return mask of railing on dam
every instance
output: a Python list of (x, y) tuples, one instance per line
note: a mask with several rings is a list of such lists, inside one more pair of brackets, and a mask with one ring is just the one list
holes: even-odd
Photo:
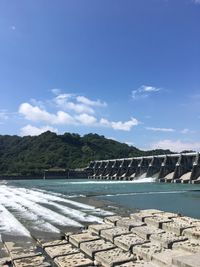
[(90, 179), (96, 179), (119, 180), (135, 180), (141, 178), (155, 177), (159, 182), (178, 183), (200, 183), (200, 153), (183, 153), (179, 154), (162, 155), (154, 156), (139, 157), (119, 159), (103, 160), (91, 161), (87, 168), (90, 174), (88, 177)]

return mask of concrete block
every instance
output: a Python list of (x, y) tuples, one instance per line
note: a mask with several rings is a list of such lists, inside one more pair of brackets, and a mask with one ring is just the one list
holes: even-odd
[(65, 240), (55, 240), (43, 243), (41, 243), (42, 248), (44, 248), (54, 246), (66, 244), (68, 243), (68, 241), (64, 239)]
[(172, 245), (172, 249), (178, 250), (182, 250), (187, 252), (196, 253), (200, 253), (200, 241), (196, 240), (186, 240), (186, 241), (175, 243)]
[(165, 212), (157, 209), (146, 209), (139, 211), (143, 213), (148, 213), (152, 215), (164, 213)]
[(31, 242), (28, 242), (18, 243), (10, 242), (5, 242), (5, 245), (10, 254), (12, 260), (14, 260), (31, 257), (41, 255), (41, 252), (37, 251), (36, 245), (35, 247)]
[(132, 249), (132, 253), (141, 259), (144, 259), (146, 261), (150, 261), (152, 259), (152, 255), (157, 254), (155, 253), (159, 253), (163, 250), (162, 249), (161, 245), (149, 242), (150, 243), (146, 243), (141, 245), (134, 246)]
[[(69, 240), (69, 236), (73, 234), (74, 234), (74, 232), (66, 232), (65, 234), (65, 238), (68, 242)], [(81, 231), (77, 232), (76, 233), (81, 233)]]
[(118, 247), (126, 251), (129, 251), (133, 246), (143, 244), (149, 242), (147, 241), (133, 233), (125, 235), (123, 235), (119, 236), (114, 238), (114, 244)]
[(157, 216), (162, 216), (170, 219), (175, 218), (181, 218), (181, 215), (180, 215), (176, 213), (169, 212), (165, 212), (161, 214), (157, 214)]
[(94, 241), (82, 243), (80, 245), (80, 250), (89, 256), (89, 257), (94, 258), (94, 256), (97, 252), (104, 251), (108, 250), (109, 249), (115, 248), (115, 245), (112, 243), (108, 241), (102, 240), (104, 239), (99, 239)]
[(51, 264), (47, 262), (43, 256), (34, 256), (36, 257), (22, 258), (24, 259), (14, 260), (14, 266), (17, 267), (51, 267)]
[(117, 226), (127, 228), (129, 230), (133, 229), (132, 228), (146, 225), (146, 224), (140, 221), (137, 221), (134, 219), (127, 218), (129, 219), (122, 219), (118, 220), (116, 224)]
[(144, 222), (146, 217), (147, 218), (148, 218), (156, 216), (160, 216), (164, 215), (165, 212), (163, 211), (158, 210), (154, 209), (148, 209), (146, 210), (142, 210), (139, 212), (131, 214), (130, 217), (137, 220)]
[(69, 255), (58, 257), (55, 259), (55, 263), (56, 263), (58, 267), (88, 267), (93, 266), (93, 261), (88, 258), (85, 258), (85, 255), (82, 253), (78, 253), (70, 255)]
[(115, 226), (117, 221), (121, 219), (123, 217), (116, 215), (112, 216), (109, 216), (104, 218), (104, 222), (110, 224), (114, 225)]
[(131, 231), (136, 234), (142, 238), (146, 240), (150, 240), (149, 239), (151, 235), (161, 234), (159, 233), (164, 233), (164, 230), (156, 228), (156, 227), (147, 226), (143, 226), (141, 227), (137, 227), (132, 229)]
[(58, 257), (61, 256), (68, 255), (76, 253), (80, 252), (79, 251), (77, 248), (73, 248), (70, 244), (64, 244), (66, 245), (62, 245), (50, 247), (46, 247), (45, 250), (48, 255), (52, 258)]
[(129, 234), (130, 232), (130, 231), (126, 229), (128, 228), (121, 227), (114, 227), (116, 228), (103, 230), (101, 232), (101, 237), (105, 238), (105, 239), (110, 241), (113, 242), (114, 242), (114, 238), (121, 235), (125, 234)]
[(172, 222), (172, 220), (162, 216), (155, 216), (153, 217), (145, 218), (145, 220), (144, 220), (147, 225), (149, 226), (149, 225), (154, 227), (162, 229), (162, 227), (163, 223)]
[(124, 252), (120, 249), (119, 248), (115, 248), (107, 251), (99, 252), (95, 254), (95, 259), (97, 262), (105, 267), (112, 267), (118, 264), (120, 264), (128, 262), (132, 260), (135, 260), (135, 257), (129, 252)]
[(163, 230), (175, 233), (177, 235), (182, 235), (183, 230), (187, 229), (188, 228), (194, 227), (195, 226), (190, 226), (186, 223), (180, 220), (178, 221), (176, 221), (165, 223), (162, 224), (162, 228)]
[(132, 261), (118, 265), (114, 266), (117, 267), (156, 267), (156, 266), (149, 262), (146, 262), (138, 260), (136, 261)]
[(188, 224), (189, 225), (200, 226), (200, 220), (198, 219), (192, 218), (187, 216), (183, 216), (178, 219), (181, 219), (181, 221)]
[(83, 232), (85, 233), (75, 234), (70, 236), (69, 238), (69, 242), (73, 244), (74, 246), (79, 247), (80, 247), (80, 244), (84, 242), (97, 240), (97, 239), (101, 238), (99, 236), (92, 234), (94, 233), (88, 232)]
[[(160, 266), (172, 266), (172, 260), (175, 256), (176, 257), (180, 256), (181, 257), (185, 255), (185, 251), (184, 253), (180, 251), (174, 251), (169, 249), (164, 251), (163, 252), (154, 254), (152, 257), (152, 263), (158, 264)], [(192, 255), (188, 253), (187, 255)]]
[(178, 257), (174, 257), (172, 260), (172, 264), (173, 264), (180, 267), (200, 267), (200, 253), (196, 253), (198, 254), (190, 255), (183, 255)]
[(186, 237), (182, 236), (176, 236), (175, 234), (167, 232), (168, 233), (163, 233), (155, 235), (152, 235), (150, 238), (151, 241), (159, 243), (164, 248), (171, 248), (173, 244), (177, 242), (186, 241), (187, 239)]
[(144, 212), (137, 212), (139, 213), (134, 213), (130, 215), (131, 218), (137, 220), (135, 221), (139, 221), (144, 222), (145, 218), (154, 217), (154, 216), (155, 215)]
[(93, 233), (99, 235), (100, 235), (102, 230), (108, 229), (112, 229), (115, 227), (111, 224), (104, 224), (106, 223), (102, 224), (89, 225), (88, 230)]
[(200, 227), (196, 227), (192, 228), (184, 229), (182, 233), (183, 235), (189, 238), (195, 239), (200, 241)]

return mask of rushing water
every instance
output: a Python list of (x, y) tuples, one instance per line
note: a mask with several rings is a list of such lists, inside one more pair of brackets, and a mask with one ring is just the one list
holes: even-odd
[(200, 185), (174, 184), (168, 184), (152, 182), (151, 177), (146, 180), (130, 181), (105, 181), (83, 180), (30, 180), (10, 181), (6, 184), (0, 184), (0, 234), (15, 234), (27, 236), (34, 231), (38, 231), (58, 233), (66, 227), (81, 227), (86, 224), (90, 223), (101, 222), (103, 216), (114, 214), (106, 209), (108, 207), (96, 207), (95, 202), (96, 199), (100, 201), (105, 200), (111, 202), (115, 205), (131, 209), (138, 208), (142, 209), (155, 208), (168, 211), (177, 212), (193, 217), (200, 218)]

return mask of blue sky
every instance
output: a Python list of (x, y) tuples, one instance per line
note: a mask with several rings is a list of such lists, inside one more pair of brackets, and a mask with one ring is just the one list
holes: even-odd
[(58, 133), (69, 132), (75, 132), (82, 135), (91, 132), (100, 134), (144, 149), (159, 148), (169, 148), (175, 151), (187, 149), (200, 150), (200, 13), (200, 0), (71, 0), (43, 0), (39, 1), (31, 0), (0, 0), (0, 134), (37, 135), (49, 129)]

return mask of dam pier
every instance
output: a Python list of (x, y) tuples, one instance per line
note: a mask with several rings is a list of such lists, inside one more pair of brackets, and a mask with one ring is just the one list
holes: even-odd
[(116, 180), (135, 180), (140, 178), (144, 178), (153, 177), (160, 182), (173, 183), (189, 183), (193, 184), (200, 183), (200, 153), (182, 153), (178, 154), (174, 154), (153, 156), (149, 156), (128, 158), (119, 159), (101, 160), (91, 161), (88, 167), (86, 168), (89, 174), (87, 178), (91, 179)]

